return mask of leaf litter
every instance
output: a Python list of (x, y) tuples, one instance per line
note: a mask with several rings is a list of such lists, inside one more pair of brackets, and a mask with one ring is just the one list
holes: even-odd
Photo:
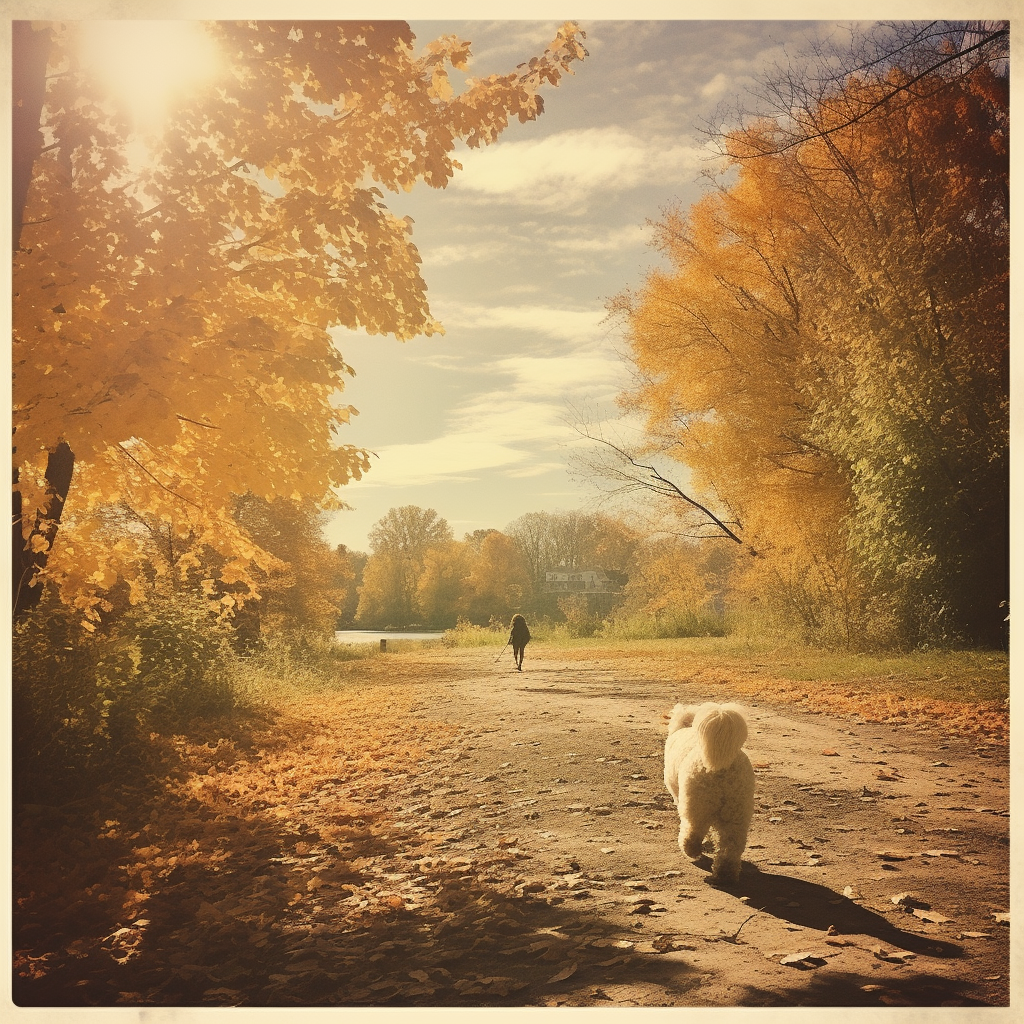
[[(449, 816), (452, 810), (475, 816), (473, 794), (459, 788), (478, 779), (437, 778), (438, 761), (465, 762), (468, 748), (455, 728), (410, 717), (415, 727), (399, 736), (388, 731), (368, 701), (338, 699), (331, 708), (294, 704), (268, 734), (250, 744), (222, 741), (215, 746), (179, 739), (167, 740), (168, 783), (159, 790), (101, 794), (91, 809), (61, 809), (59, 826), (24, 816), (17, 829), (19, 925), (15, 968), (25, 990), (56, 992), (71, 1004), (143, 1003), (228, 1005), (407, 1004), (444, 1005), (521, 1002), (523, 989), (532, 985), (594, 984), (588, 969), (634, 971), (639, 957), (698, 948), (667, 933), (637, 942), (589, 930), (579, 934), (539, 934), (556, 920), (551, 901), (603, 886), (568, 853), (539, 878), (513, 832), (458, 857), (471, 842), (473, 822)], [(914, 955), (877, 947), (873, 955), (897, 965)], [(665, 907), (633, 899), (626, 905), (647, 907), (647, 926)], [(637, 894), (647, 884), (634, 877), (620, 883)], [(955, 858), (958, 852), (935, 850), (915, 857)], [(690, 874), (690, 869), (661, 872), (667, 879)], [(55, 886), (62, 873), (70, 885)]]
[[(339, 698), (328, 711), (308, 701), (287, 707), (272, 730), (246, 747), (223, 741), (214, 747), (179, 737), (163, 742), (166, 783), (97, 794), (96, 809), (61, 809), (54, 841), (54, 821), (23, 817), (16, 832), (18, 920), (15, 963), (16, 987), (27, 1004), (80, 1005), (147, 1004), (278, 1005), (499, 1002), (536, 983), (558, 984), (588, 964), (608, 968), (627, 962), (636, 943), (592, 930), (580, 937), (551, 933), (524, 946), (514, 939), (535, 934), (552, 912), (547, 882), (523, 877), (519, 840), (509, 835), (470, 856), (457, 856), (452, 844), (465, 839), (447, 814), (435, 819), (431, 806), (442, 792), (431, 777), (457, 740), (455, 727), (423, 722), (396, 735), (365, 700)], [(571, 857), (551, 879), (569, 895), (586, 899), (594, 882)], [(512, 973), (493, 971), (496, 958), (525, 954)], [(545, 960), (563, 964), (555, 974), (537, 974)], [(690, 948), (663, 937), (657, 951)], [(390, 820), (383, 805), (398, 801), (400, 816)]]

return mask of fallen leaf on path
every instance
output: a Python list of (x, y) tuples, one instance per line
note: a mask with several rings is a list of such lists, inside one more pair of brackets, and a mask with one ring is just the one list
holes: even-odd
[(838, 751), (830, 748), (822, 750), (822, 756), (839, 756)]
[(493, 976), (489, 977), (464, 979), (455, 982), (454, 989), (464, 995), (480, 994), (507, 995), (514, 991), (526, 987), (527, 983), (518, 981), (510, 977)]
[(670, 935), (658, 935), (652, 941), (652, 945), (657, 952), (662, 953), (681, 950), (692, 951), (696, 950), (696, 946), (679, 941)]
[(933, 911), (914, 908), (912, 912), (913, 915), (925, 921), (932, 923), (945, 923), (950, 921), (951, 919)]
[(902, 963), (910, 959), (914, 959), (916, 954), (906, 951), (899, 951), (889, 950), (881, 946), (873, 946), (870, 950), (876, 958), (887, 962)]
[(545, 983), (552, 984), (565, 980), (574, 974), (578, 967), (578, 962), (572, 962), (564, 967)]
[(780, 960), (780, 964), (786, 966), (792, 966), (802, 968), (812, 968), (824, 965), (827, 961), (824, 957), (810, 952), (801, 952), (787, 955)]
[(930, 908), (930, 904), (920, 900), (915, 893), (909, 892), (903, 892), (890, 897), (891, 902), (896, 905), (905, 909), (918, 908), (926, 910)]

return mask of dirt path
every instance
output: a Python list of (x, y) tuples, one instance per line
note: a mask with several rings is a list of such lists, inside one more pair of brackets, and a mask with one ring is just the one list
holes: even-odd
[[(707, 870), (685, 860), (676, 846), (678, 818), (661, 779), (662, 714), (676, 701), (708, 700), (707, 690), (628, 675), (622, 664), (533, 660), (522, 674), (488, 668), (482, 655), (479, 675), (449, 685), (419, 713), (465, 724), (467, 736), (454, 758), (440, 769), (431, 807), (456, 814), (460, 848), (483, 851), (515, 840), (528, 889), (538, 901), (573, 909), (573, 924), (553, 930), (542, 955), (571, 975), (520, 992), (521, 1002), (563, 1005), (1007, 1005), (1010, 931), (998, 916), (1009, 912), (1008, 767), (1004, 752), (852, 718), (827, 718), (748, 699), (751, 733), (747, 748), (758, 777), (755, 815), (741, 883), (727, 891), (706, 885)], [(611, 945), (593, 945), (594, 928), (609, 933)]]
[[(252, 743), (179, 744), (180, 769), (169, 783), (62, 808), (27, 807), (15, 822), (15, 999), (20, 1005), (787, 1006), (1008, 1006), (1009, 910), (1008, 760), (1005, 746), (945, 737), (936, 729), (819, 715), (741, 691), (726, 671), (670, 683), (656, 664), (620, 659), (567, 660), (559, 651), (533, 644), (521, 675), (491, 650), (422, 650), (350, 665), (352, 678), (336, 693), (297, 702)], [(726, 891), (706, 884), (707, 868), (689, 863), (676, 848), (677, 815), (662, 783), (663, 716), (676, 700), (738, 699), (751, 711), (748, 749), (758, 777), (755, 816), (740, 883)]]

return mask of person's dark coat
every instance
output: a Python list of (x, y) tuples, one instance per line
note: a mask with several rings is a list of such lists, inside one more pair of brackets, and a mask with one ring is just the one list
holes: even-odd
[(513, 649), (513, 657), (519, 671), (521, 671), (524, 649), (532, 637), (524, 617), (517, 613), (512, 619), (509, 641)]

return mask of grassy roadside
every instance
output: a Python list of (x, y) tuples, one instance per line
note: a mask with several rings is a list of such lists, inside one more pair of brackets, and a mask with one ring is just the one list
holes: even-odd
[[(706, 687), (709, 700), (719, 695), (767, 699), (800, 706), (816, 713), (862, 716), (866, 720), (938, 725), (953, 733), (1005, 745), (1009, 736), (1009, 657), (1002, 651), (927, 650), (901, 654), (865, 654), (816, 649), (794, 643), (774, 644), (742, 637), (623, 640), (592, 638), (539, 638), (530, 643), (526, 661), (610, 663), (625, 679), (657, 677)], [(503, 635), (475, 629), (433, 641), (406, 641), (393, 644), (383, 656), (376, 649), (338, 654), (325, 647), (307, 655), (299, 664), (285, 656), (253, 662), (247, 676), (246, 687), (268, 711), (317, 692), (360, 691), (401, 682), (417, 687), (442, 679), (464, 678), (479, 670), (479, 657), (500, 649)]]
[(658, 678), (696, 684), (707, 689), (708, 700), (718, 697), (760, 699), (795, 705), (814, 713), (861, 716), (864, 720), (932, 727), (984, 743), (1006, 746), (1009, 740), (1009, 659), (1005, 651), (922, 651), (905, 654), (859, 654), (820, 650), (798, 645), (774, 645), (733, 637), (688, 639), (610, 642), (595, 638), (532, 644), (528, 654), (536, 660), (576, 660), (616, 662), (624, 678)]
[(713, 668), (742, 676), (762, 674), (787, 681), (813, 683), (851, 683), (900, 696), (963, 701), (1002, 701), (1009, 696), (1009, 658), (1005, 651), (919, 651), (906, 654), (864, 654), (816, 649), (799, 645), (777, 645), (732, 637), (711, 637), (657, 640), (609, 641), (596, 638), (533, 643), (528, 650), (532, 658), (557, 659), (576, 657), (591, 659), (636, 660), (665, 666), (670, 678), (680, 678)]

